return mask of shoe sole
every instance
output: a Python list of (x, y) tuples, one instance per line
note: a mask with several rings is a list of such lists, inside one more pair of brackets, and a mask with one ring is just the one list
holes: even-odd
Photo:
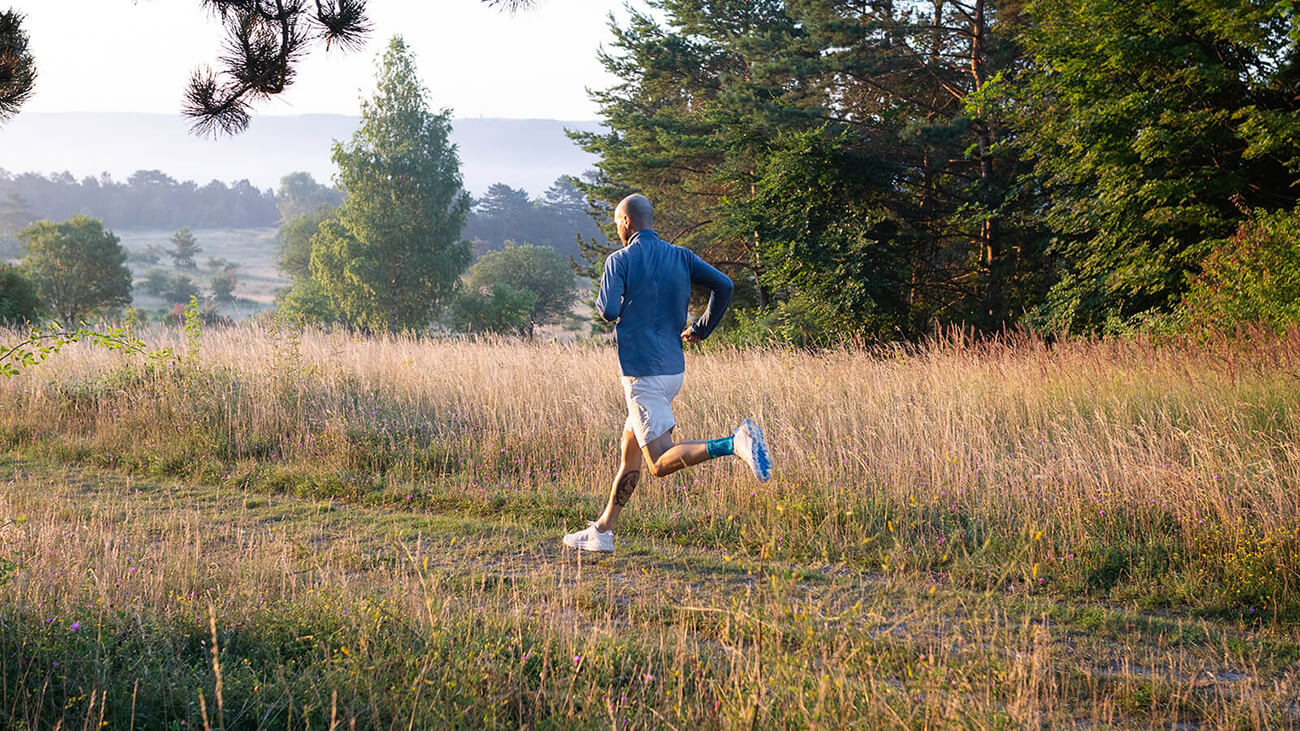
[(599, 553), (613, 553), (614, 549), (612, 548), (606, 549), (599, 546), (593, 547), (583, 544), (578, 544), (575, 542), (570, 542), (567, 537), (561, 541), (566, 546), (575, 550), (580, 550)]
[(743, 424), (751, 440), (751, 466), (757, 479), (761, 482), (770, 481), (772, 464), (770, 453), (766, 445), (764, 432), (758, 424), (750, 419), (746, 419)]

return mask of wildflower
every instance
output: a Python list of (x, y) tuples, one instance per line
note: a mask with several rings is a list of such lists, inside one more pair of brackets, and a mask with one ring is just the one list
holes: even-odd
[(74, 621), (69, 627), (69, 632), (75, 632), (79, 631), (81, 627), (81, 623), (78, 621)]

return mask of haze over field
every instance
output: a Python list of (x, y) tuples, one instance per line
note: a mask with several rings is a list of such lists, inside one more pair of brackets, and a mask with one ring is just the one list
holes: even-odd
[[(258, 116), (245, 134), (231, 138), (203, 139), (190, 135), (188, 122), (176, 114), (98, 113), (24, 113), (0, 127), (0, 167), (12, 173), (32, 171), (43, 173), (68, 171), (79, 178), (108, 172), (119, 181), (140, 169), (157, 169), (179, 180), (193, 180), (201, 184), (213, 179), (233, 181), (245, 178), (261, 189), (275, 187), (283, 174), (305, 170), (322, 183), (330, 180), (335, 171), (331, 158), (333, 141), (348, 139), (359, 124), (359, 117), (333, 114)], [(592, 131), (599, 128), (598, 122), (533, 119), (466, 118), (453, 120), (453, 141), (458, 145), (464, 184), (473, 196), (481, 196), (491, 184), (501, 182), (539, 196), (560, 175), (578, 175), (594, 166), (596, 157), (579, 149), (564, 133), (565, 129)]]

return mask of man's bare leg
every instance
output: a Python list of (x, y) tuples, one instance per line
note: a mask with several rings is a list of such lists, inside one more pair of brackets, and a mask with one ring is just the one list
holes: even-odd
[(642, 454), (633, 431), (625, 430), (621, 443), (621, 458), (619, 468), (615, 476), (609, 499), (606, 508), (596, 523), (596, 529), (603, 532), (610, 530), (617, 519), (622, 509), (629, 501), (638, 483), (643, 462)]
[(650, 473), (656, 477), (663, 477), (690, 466), (694, 466), (710, 459), (706, 441), (687, 441), (674, 444), (672, 440), (672, 429), (651, 441), (642, 448)]

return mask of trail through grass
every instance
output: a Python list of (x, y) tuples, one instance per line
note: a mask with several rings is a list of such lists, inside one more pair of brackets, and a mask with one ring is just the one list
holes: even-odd
[(28, 518), (5, 529), (3, 554), (14, 563), (0, 607), (0, 723), (9, 727), (73, 727), (102, 718), (113, 728), (218, 727), (241, 728), (497, 726), (594, 727), (908, 726), (1133, 725), (1285, 726), (1300, 723), (1300, 635), (1286, 624), (1198, 618), (1174, 612), (1144, 612), (1100, 602), (1054, 600), (1005, 586), (983, 592), (955, 585), (940, 575), (892, 575), (845, 563), (781, 559), (627, 533), (616, 556), (595, 561), (562, 552), (556, 527), (521, 517), (374, 507), (3, 458), (4, 516)]

